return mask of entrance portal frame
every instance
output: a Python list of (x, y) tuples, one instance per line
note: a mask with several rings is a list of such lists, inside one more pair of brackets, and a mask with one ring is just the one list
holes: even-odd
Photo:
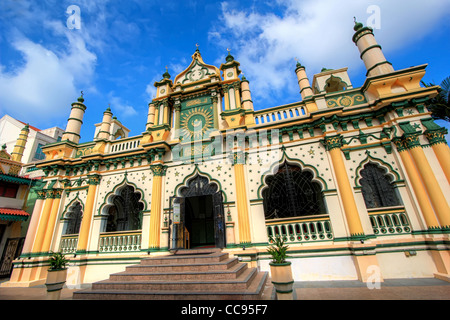
[(178, 195), (170, 197), (169, 228), (169, 251), (184, 249), (189, 249), (190, 236), (186, 228), (186, 198), (202, 196), (212, 196), (213, 213), (214, 223), (214, 236), (216, 248), (223, 248), (226, 246), (225, 227), (225, 220), (223, 202), (223, 194), (218, 184), (204, 176), (197, 173), (192, 177), (188, 179), (186, 185), (177, 190)]

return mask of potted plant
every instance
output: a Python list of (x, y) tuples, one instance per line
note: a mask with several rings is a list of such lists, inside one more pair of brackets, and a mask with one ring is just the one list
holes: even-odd
[(293, 300), (293, 284), (294, 282), (292, 274), (291, 266), (291, 262), (287, 261), (286, 262), (288, 245), (286, 245), (283, 238), (279, 235), (274, 238), (270, 235), (270, 242), (274, 244), (267, 249), (272, 258), (272, 262), (269, 263), (271, 272), (272, 282), (274, 284), (276, 291), (278, 300)]
[(50, 264), (50, 268), (48, 270), (46, 283), (47, 291), (47, 298), (50, 300), (58, 300), (61, 294), (61, 290), (66, 282), (67, 274), (67, 270), (66, 265), (68, 262), (64, 255), (58, 252), (59, 253), (51, 253), (50, 260), (49, 259)]

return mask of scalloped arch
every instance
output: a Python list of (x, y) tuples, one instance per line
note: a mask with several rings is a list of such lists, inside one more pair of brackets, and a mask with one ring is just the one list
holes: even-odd
[(69, 208), (78, 201), (80, 204), (82, 208), (82, 212), (84, 212), (84, 204), (82, 200), (80, 199), (79, 194), (77, 191), (76, 197), (69, 202), (64, 209), (61, 214), (60, 220), (61, 219), (65, 219), (66, 214), (69, 212)]
[(360, 183), (359, 182), (362, 178), (360, 173), (361, 171), (367, 163), (372, 163), (376, 165), (385, 171), (385, 174), (389, 175), (392, 179), (393, 183), (401, 181), (401, 179), (399, 173), (394, 170), (391, 165), (384, 161), (380, 159), (376, 158), (372, 156), (368, 153), (365, 159), (360, 162), (358, 166), (355, 170), (355, 177), (354, 181), (355, 187), (361, 187)]
[(135, 183), (128, 181), (127, 174), (126, 172), (125, 175), (124, 179), (120, 182), (105, 196), (104, 201), (100, 206), (98, 210), (98, 215), (102, 215), (102, 211), (103, 212), (113, 204), (109, 202), (112, 198), (111, 195), (117, 195), (119, 194), (121, 189), (128, 185), (128, 186), (132, 186), (135, 190), (135, 192), (137, 192), (141, 195), (140, 202), (142, 202), (144, 206), (143, 212), (147, 210), (147, 202), (145, 199), (144, 192), (138, 187), (137, 187)]
[(285, 163), (292, 165), (297, 165), (304, 171), (309, 171), (312, 173), (314, 182), (318, 182), (321, 186), (322, 191), (328, 191), (328, 186), (324, 179), (319, 177), (319, 173), (317, 169), (313, 166), (307, 165), (299, 159), (293, 159), (287, 156), (285, 150), (283, 150), (283, 155), (279, 161), (273, 163), (269, 169), (261, 175), (261, 184), (258, 189), (257, 193), (258, 199), (263, 199), (262, 194), (263, 190), (268, 187), (265, 180), (270, 176), (274, 175), (278, 172), (278, 167)]
[(227, 195), (225, 191), (224, 191), (220, 182), (221, 181), (215, 180), (217, 179), (212, 178), (210, 174), (203, 172), (199, 169), (197, 165), (195, 165), (195, 168), (192, 173), (191, 173), (184, 178), (182, 182), (177, 185), (174, 190), (174, 195), (177, 196), (179, 192), (182, 187), (188, 187), (188, 182), (194, 178), (198, 175), (205, 177), (209, 180), (210, 183), (216, 183), (218, 187), (218, 191), (221, 191), (223, 195), (223, 202), (226, 203), (227, 201)]

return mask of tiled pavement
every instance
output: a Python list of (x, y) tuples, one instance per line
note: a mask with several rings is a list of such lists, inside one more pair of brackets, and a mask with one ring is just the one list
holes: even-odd
[[(424, 278), (422, 279), (396, 279), (386, 280), (380, 284), (380, 288), (369, 289), (366, 284), (358, 281), (331, 281), (295, 282), (294, 287), (294, 298), (297, 300), (450, 300), (450, 283), (442, 280), (431, 278)], [(0, 287), (0, 300), (47, 300), (47, 295), (45, 286), (38, 286), (29, 288), (6, 288)], [(72, 300), (72, 293), (79, 289), (72, 289), (64, 288), (61, 295), (61, 300)], [(265, 290), (272, 294), (266, 294), (266, 300), (275, 300), (275, 294), (270, 283)]]

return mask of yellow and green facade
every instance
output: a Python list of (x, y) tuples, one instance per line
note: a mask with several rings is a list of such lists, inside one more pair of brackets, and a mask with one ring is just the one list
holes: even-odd
[[(271, 236), (283, 236), (287, 243), (295, 281), (359, 279), (364, 282), (394, 278), (436, 277), (448, 280), (450, 275), (450, 213), (448, 195), (450, 191), (450, 151), (445, 136), (448, 132), (434, 122), (427, 108), (439, 87), (421, 87), (420, 82), (425, 74), (426, 64), (396, 71), (387, 61), (370, 28), (356, 23), (353, 40), (367, 69), (366, 80), (360, 88), (353, 88), (346, 69), (325, 70), (315, 75), (311, 85), (303, 65), (298, 63), (294, 71), (298, 77), (300, 101), (257, 111), (251, 99), (250, 82), (241, 74), (240, 65), (230, 53), (220, 68), (206, 64), (197, 48), (189, 66), (172, 80), (168, 72), (156, 84), (156, 97), (150, 102), (145, 126), (141, 135), (116, 139), (114, 133), (109, 134), (112, 110), (105, 111), (99, 135), (91, 142), (79, 144), (78, 139), (83, 112), (89, 112), (82, 96), (74, 103), (65, 140), (42, 148), (48, 157), (37, 165), (45, 174), (46, 183), (36, 203), (27, 240), (30, 244), (18, 259), (8, 286), (29, 286), (45, 281), (49, 251), (62, 251), (70, 261), (68, 285), (77, 285), (102, 280), (145, 257), (170, 254), (172, 249), (207, 246), (218, 247), (265, 271), (269, 271), (270, 258), (267, 251)], [(76, 213), (80, 215), (79, 227), (71, 229)], [(129, 216), (124, 217), (124, 207), (129, 208)]]

